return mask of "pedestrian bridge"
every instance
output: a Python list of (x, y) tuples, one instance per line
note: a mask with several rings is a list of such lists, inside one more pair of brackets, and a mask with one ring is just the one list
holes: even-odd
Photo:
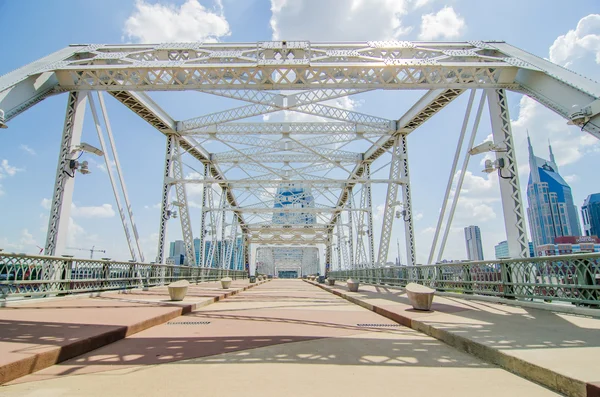
[[(599, 395), (599, 254), (529, 258), (529, 247), (506, 91), (525, 94), (596, 138), (600, 137), (600, 84), (503, 42), (436, 42), (376, 41), (345, 43), (312, 43), (304, 40), (251, 43), (178, 43), (115, 45), (73, 45), (0, 77), (0, 128), (20, 131), (11, 121), (48, 97), (65, 93), (66, 107), (43, 256), (0, 252), (0, 379), (2, 395), (98, 395), (200, 393), (211, 395), (387, 395), (395, 393), (473, 395)], [(464, 122), (454, 129), (458, 139), (453, 161), (446, 167), (449, 177), (428, 259), (417, 265), (408, 146), (409, 136), (459, 97), (465, 98)], [(488, 152), (493, 158), (486, 160), (486, 172), (497, 172), (509, 255), (508, 260), (440, 264), (470, 157)], [(156, 255), (143, 252), (123, 171), (118, 154), (106, 100), (129, 109), (165, 141), (164, 166), (160, 177), (160, 217), (157, 221)], [(65, 256), (75, 181), (89, 173), (88, 155), (103, 157), (123, 229), (125, 253), (122, 260), (79, 259)], [(354, 95), (376, 95), (384, 91), (421, 90), (421, 96), (392, 119), (335, 106), (335, 100)], [(177, 121), (158, 104), (156, 91), (190, 91), (217, 101), (221, 108), (210, 114), (189, 114)], [(417, 312), (410, 307), (402, 289), (412, 281), (437, 290), (432, 312)], [(183, 266), (168, 265), (166, 249), (168, 222), (179, 222), (185, 254)], [(187, 189), (198, 184), (201, 191), (196, 248)], [(166, 286), (179, 279), (193, 283), (184, 302), (170, 302)], [(404, 239), (405, 266), (390, 266), (392, 236)], [(320, 277), (312, 280), (256, 280), (256, 275), (277, 275), (279, 270)], [(490, 119), (492, 142), (475, 145), (481, 118)], [(83, 125), (89, 113), (100, 149), (84, 142)], [(226, 275), (234, 279), (233, 289), (223, 291), (217, 282)], [(349, 277), (362, 284), (358, 292), (350, 293), (344, 285)], [(144, 153), (144, 142), (138, 142), (136, 156)], [(289, 114), (300, 114), (303, 121), (290, 121)], [(282, 116), (275, 122), (267, 122), (273, 113)], [(336, 281), (325, 287), (322, 277)]]

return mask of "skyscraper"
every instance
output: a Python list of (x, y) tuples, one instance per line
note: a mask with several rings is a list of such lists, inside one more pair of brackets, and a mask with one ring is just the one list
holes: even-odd
[(555, 237), (566, 236), (581, 236), (581, 230), (570, 187), (559, 174), (557, 165), (550, 144), (549, 149), (550, 161), (534, 155), (533, 149), (529, 136), (528, 138), (530, 174), (527, 189), (528, 207), (527, 211), (532, 239), (537, 254), (539, 246), (554, 243)]
[(481, 237), (480, 228), (472, 225), (464, 228), (466, 245), (468, 257), (469, 260), (474, 261), (480, 261), (484, 260)]
[(275, 209), (272, 220), (274, 224), (314, 224), (316, 220), (314, 213), (286, 212), (276, 212), (277, 209), (282, 208), (314, 208), (314, 199), (309, 188), (307, 188), (300, 186), (295, 186), (292, 184), (281, 184), (278, 188), (275, 198), (274, 209)]
[(582, 215), (584, 227), (584, 232), (586, 236), (600, 236), (600, 193), (595, 193), (588, 196), (585, 200), (582, 207)]

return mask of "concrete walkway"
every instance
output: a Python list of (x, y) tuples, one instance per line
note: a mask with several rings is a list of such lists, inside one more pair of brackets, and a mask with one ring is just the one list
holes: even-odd
[(435, 296), (431, 312), (414, 311), (403, 289), (361, 285), (358, 293), (348, 292), (345, 283), (338, 281), (334, 287), (319, 286), (366, 308), (381, 314), (397, 322), (425, 333), (460, 349), (466, 351), (561, 393), (571, 396), (600, 396), (600, 319), (578, 315), (566, 314), (543, 310), (449, 297)]
[(451, 395), (472, 396), (505, 396), (509, 394), (522, 396), (550, 396), (555, 394), (547, 389), (446, 345), (431, 337), (399, 325), (390, 320), (300, 280), (274, 280), (213, 304), (62, 363), (21, 378), (0, 389), (2, 396), (20, 396), (43, 392), (52, 396), (111, 396), (132, 395), (159, 396), (175, 394), (217, 396), (356, 396), (409, 394), (413, 396)]
[(123, 293), (115, 292), (106, 292), (92, 298), (81, 295), (10, 303), (8, 307), (0, 307), (0, 384), (37, 371), (108, 344), (169, 320), (248, 288), (248, 281), (234, 281), (230, 290), (222, 290), (218, 282), (209, 282), (190, 286), (186, 298), (179, 302), (170, 302), (167, 287), (157, 287), (146, 290), (130, 290)]

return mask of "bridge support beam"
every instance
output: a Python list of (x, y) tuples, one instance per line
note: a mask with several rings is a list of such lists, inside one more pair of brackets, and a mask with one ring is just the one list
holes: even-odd
[[(75, 159), (76, 152), (73, 154), (73, 147), (80, 144), (84, 117), (87, 100), (86, 92), (69, 92), (66, 114), (61, 143), (50, 213), (45, 250), (45, 255), (61, 255), (64, 251), (68, 235), (72, 198), (74, 187), (75, 170), (70, 168), (70, 161)], [(49, 275), (44, 271), (45, 279)]]
[(163, 264), (165, 263), (165, 246), (167, 227), (167, 223), (170, 217), (169, 206), (169, 196), (171, 185), (168, 181), (170, 177), (173, 155), (175, 148), (175, 137), (172, 135), (168, 135), (166, 140), (165, 161), (163, 176), (163, 186), (161, 204), (161, 215), (160, 220), (158, 245), (156, 263)]
[(496, 160), (504, 162), (504, 166), (499, 169), (499, 179), (505, 226), (510, 258), (524, 258), (529, 257), (529, 248), (525, 226), (525, 220), (518, 176), (518, 169), (514, 147), (506, 94), (504, 89), (489, 89), (486, 90), (491, 121), (494, 145), (506, 146), (506, 151), (496, 153)]

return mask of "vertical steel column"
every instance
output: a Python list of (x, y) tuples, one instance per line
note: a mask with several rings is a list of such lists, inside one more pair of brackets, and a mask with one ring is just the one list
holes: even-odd
[(329, 272), (331, 267), (332, 254), (333, 232), (331, 228), (329, 231), (328, 229), (328, 234), (326, 247), (325, 254), (325, 270), (324, 275), (327, 276)]
[(248, 277), (250, 277), (250, 246), (248, 237), (247, 232), (245, 232), (243, 238), (243, 254), (245, 270), (246, 270)]
[[(227, 200), (223, 199), (221, 201), (221, 209), (220, 207), (222, 217), (221, 218), (221, 244), (219, 254), (219, 260), (221, 263), (221, 268), (225, 269), (225, 260), (226, 252), (227, 248), (225, 239), (226, 231), (226, 210)], [(227, 189), (223, 187), (222, 192), (222, 198), (227, 197)]]
[(171, 173), (172, 159), (174, 148), (174, 135), (168, 135), (166, 140), (165, 161), (163, 176), (163, 187), (161, 203), (161, 213), (159, 229), (159, 238), (156, 262), (160, 264), (165, 264), (165, 252), (164, 254), (167, 229), (167, 223), (170, 217), (168, 212), (169, 208), (169, 196), (171, 185), (168, 181)]
[[(45, 248), (45, 255), (61, 255), (66, 244), (74, 185), (74, 171), (71, 171), (69, 166), (70, 162), (73, 158), (72, 147), (80, 144), (81, 136), (87, 98), (85, 92), (70, 92), (68, 98), (67, 106), (58, 162), (48, 226), (47, 237)], [(44, 270), (44, 276), (46, 280), (49, 275)], [(69, 176), (69, 172), (73, 172), (73, 177)]]
[(365, 164), (365, 175), (367, 179), (367, 183), (365, 184), (367, 199), (366, 207), (368, 211), (368, 217), (367, 221), (369, 245), (369, 267), (373, 268), (375, 265), (374, 238), (373, 227), (373, 219), (372, 196), (371, 180), (370, 163)]
[(348, 223), (349, 233), (349, 261), (350, 269), (354, 272), (356, 269), (354, 253), (353, 230), (352, 213), (351, 208), (352, 210), (352, 190), (350, 190), (350, 198), (347, 202), (347, 208), (349, 209), (348, 213), (349, 219)]
[(407, 135), (400, 135), (402, 163), (401, 170), (401, 177), (404, 181), (402, 187), (403, 201), (404, 205), (403, 206), (405, 213), (403, 214), (405, 225), (405, 234), (407, 254), (408, 266), (412, 266), (416, 264), (416, 253), (414, 235), (414, 229), (412, 213), (412, 203), (410, 187), (410, 180), (409, 165), (407, 143)]
[(398, 182), (400, 178), (401, 170), (402, 148), (401, 150), (400, 143), (401, 137), (397, 136), (396, 135), (392, 149), (392, 157), (390, 165), (389, 180), (383, 217), (382, 229), (377, 262), (378, 266), (384, 266), (387, 261), (388, 252), (392, 229), (394, 216), (394, 210), (397, 200)]
[[(208, 190), (210, 187), (208, 184), (204, 183), (203, 188), (201, 210), (201, 220), (199, 250), (199, 267), (206, 267), (206, 254), (205, 250), (206, 232), (206, 210), (205, 210), (207, 198)], [(204, 179), (208, 179), (210, 172), (210, 164), (204, 164)]]
[(518, 176), (518, 170), (512, 135), (507, 99), (504, 89), (487, 89), (488, 103), (492, 127), (494, 145), (506, 146), (506, 152), (496, 152), (496, 161), (504, 161), (504, 167), (499, 170), (500, 175), (499, 179), (506, 233), (510, 258), (529, 258), (529, 247), (526, 233), (524, 212)]
[[(190, 266), (196, 264), (195, 253), (193, 242), (193, 235), (192, 231), (186, 192), (185, 184), (179, 182), (175, 187), (179, 209), (179, 213), (185, 250), (185, 257), (184, 264)], [(173, 179), (180, 180), (184, 179), (182, 162), (181, 158), (182, 154), (180, 149), (179, 138), (174, 137), (174, 157), (172, 167)]]

